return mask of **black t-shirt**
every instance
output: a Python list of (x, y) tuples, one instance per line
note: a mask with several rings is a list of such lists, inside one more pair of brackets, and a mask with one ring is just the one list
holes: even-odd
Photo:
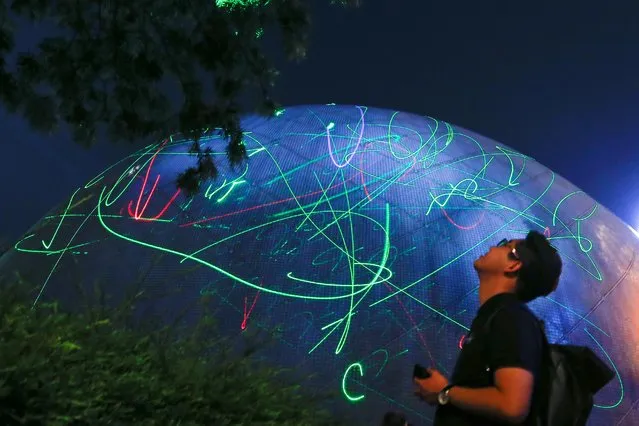
[[(530, 371), (535, 377), (536, 389), (539, 381), (543, 347), (542, 332), (535, 316), (512, 293), (502, 293), (492, 297), (482, 305), (472, 323), (470, 332), (465, 339), (450, 382), (462, 387), (479, 388), (494, 386), (494, 373), (497, 369), (505, 367), (518, 367)], [(502, 424), (496, 420), (482, 417), (461, 410), (450, 404), (438, 407), (433, 426), (492, 426)], [(486, 320), (497, 311), (491, 322), (488, 333), (485, 329)], [(533, 408), (537, 398), (533, 395)]]

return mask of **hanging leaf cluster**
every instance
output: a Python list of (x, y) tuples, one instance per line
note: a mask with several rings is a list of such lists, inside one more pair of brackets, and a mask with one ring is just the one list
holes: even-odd
[[(228, 139), (227, 153), (232, 166), (246, 160), (239, 118), (246, 109), (271, 115), (278, 107), (270, 92), (278, 74), (265, 52), (263, 34), (273, 34), (289, 58), (298, 60), (305, 57), (309, 18), (306, 0), (97, 0), (75, 1), (53, 0), (2, 0), (0, 8), (0, 100), (10, 111), (21, 114), (35, 130), (51, 132), (65, 125), (78, 143), (90, 146), (104, 129), (109, 140), (136, 141), (180, 132), (194, 138), (199, 164), (178, 178), (178, 184), (189, 184), (191, 193), (199, 187), (195, 182), (215, 176), (215, 168), (208, 163), (209, 157), (199, 149), (198, 139), (207, 129), (219, 128)], [(13, 26), (18, 19), (54, 26), (32, 52), (18, 52), (15, 64), (8, 62), (15, 46)], [(358, 5), (359, 0), (331, 0), (331, 3)]]

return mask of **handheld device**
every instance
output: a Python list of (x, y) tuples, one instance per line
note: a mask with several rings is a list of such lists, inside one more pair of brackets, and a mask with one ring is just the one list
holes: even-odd
[(413, 377), (421, 379), (429, 378), (431, 375), (426, 368), (419, 364), (415, 364), (413, 372)]

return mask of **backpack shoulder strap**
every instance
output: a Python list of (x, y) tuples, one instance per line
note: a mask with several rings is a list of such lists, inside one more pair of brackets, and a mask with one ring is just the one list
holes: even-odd
[(501, 306), (491, 314), (490, 315), (487, 319), (482, 328), (482, 333), (485, 335), (489, 334), (490, 331), (490, 327), (495, 316), (504, 309), (504, 306)]
[(482, 334), (484, 335), (488, 335), (490, 331), (490, 328), (494, 319), (499, 313), (507, 308), (507, 306), (500, 306), (492, 313), (490, 315), (487, 319), (482, 327)]
[[(484, 324), (482, 328), (482, 334), (488, 334), (490, 330), (490, 327), (494, 318), (500, 312), (506, 308), (505, 306), (501, 306), (490, 315)], [(536, 317), (532, 311), (528, 307), (524, 305), (523, 308), (528, 311), (529, 314), (534, 318), (536, 323), (540, 329), (545, 344), (549, 344), (546, 338), (545, 327), (544, 322)]]
[[(552, 346), (548, 340), (546, 335), (544, 322), (536, 317), (532, 311), (525, 305), (522, 307), (527, 310), (534, 319), (537, 326), (541, 334), (542, 342), (542, 355), (543, 363), (546, 364), (547, 362), (552, 360), (550, 353), (552, 348)], [(490, 328), (494, 319), (499, 312), (506, 308), (505, 306), (501, 306), (490, 315), (482, 327), (482, 334), (486, 337), (490, 332)]]

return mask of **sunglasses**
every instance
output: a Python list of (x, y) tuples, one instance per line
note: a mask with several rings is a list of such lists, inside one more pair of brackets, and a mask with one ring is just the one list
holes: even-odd
[[(510, 240), (506, 238), (503, 239), (497, 243), (496, 247), (501, 247), (508, 246), (511, 240)], [(520, 260), (520, 258), (517, 252), (516, 248), (512, 247), (510, 251), (509, 255), (513, 257), (514, 259), (519, 260)]]

